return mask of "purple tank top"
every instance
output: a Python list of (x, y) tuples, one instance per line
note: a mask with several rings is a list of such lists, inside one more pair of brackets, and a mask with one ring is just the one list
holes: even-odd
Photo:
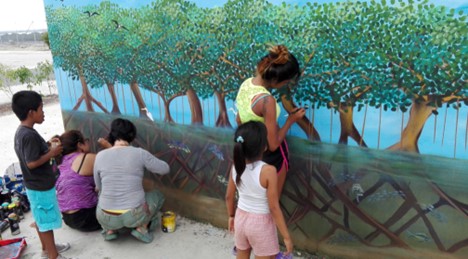
[(75, 159), (81, 153), (75, 152), (64, 156), (62, 162), (59, 166), (60, 171), (60, 175), (56, 183), (57, 196), (60, 212), (94, 207), (97, 205), (97, 194), (95, 191), (95, 185), (93, 176), (84, 176), (80, 175), (72, 169), (72, 164)]

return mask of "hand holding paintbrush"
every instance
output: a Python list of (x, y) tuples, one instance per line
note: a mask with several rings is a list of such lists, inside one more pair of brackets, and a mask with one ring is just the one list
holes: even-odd
[(48, 152), (52, 152), (52, 156), (50, 159), (50, 164), (52, 165), (55, 161), (55, 157), (61, 154), (63, 149), (62, 145), (61, 144), (60, 139), (55, 137), (56, 138), (53, 138), (49, 141), (50, 145), (50, 151)]

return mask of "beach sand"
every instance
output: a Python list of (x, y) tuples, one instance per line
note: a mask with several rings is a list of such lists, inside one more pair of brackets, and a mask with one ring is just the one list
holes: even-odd
[[(63, 224), (62, 228), (54, 231), (56, 242), (67, 242), (71, 243), (71, 249), (62, 254), (67, 257), (78, 258), (101, 258), (105, 259), (118, 258), (124, 258), (205, 259), (214, 259), (235, 258), (231, 253), (234, 242), (232, 234), (224, 229), (217, 228), (211, 225), (198, 222), (177, 215), (177, 225), (174, 233), (163, 233), (160, 228), (157, 229), (153, 243), (145, 244), (137, 240), (128, 232), (121, 235), (117, 240), (109, 242), (104, 241), (99, 231), (88, 233), (76, 231)], [(13, 148), (13, 138), (19, 122), (15, 115), (7, 109), (12, 96), (0, 90), (0, 106), (3, 106), (3, 112), (0, 112), (0, 124), (2, 128), (0, 136), (0, 174), (2, 175), (6, 168), (14, 162), (18, 161)], [(45, 115), (45, 121), (40, 125), (35, 126), (36, 130), (47, 140), (54, 135), (62, 133), (64, 129), (60, 105), (57, 98), (52, 96), (46, 98), (44, 107)], [(16, 237), (25, 237), (27, 245), (20, 258), (40, 258), (41, 248), (39, 239), (35, 230), (29, 226), (33, 221), (30, 211), (20, 223), (21, 234), (12, 237), (9, 229), (2, 233), (3, 239), (8, 239)], [(5, 60), (13, 60), (16, 66), (23, 64), (36, 64), (42, 60), (33, 60), (34, 58), (41, 59), (50, 59), (50, 53), (39, 53), (27, 55), (21, 53), (16, 56), (9, 51), (7, 59), (2, 55), (6, 52), (0, 52), (0, 64)], [(318, 258), (304, 253), (295, 252), (294, 258)], [(32, 88), (47, 95), (49, 89), (45, 86)], [(13, 92), (25, 89), (25, 85), (12, 87)], [(27, 59), (26, 63), (23, 59)]]

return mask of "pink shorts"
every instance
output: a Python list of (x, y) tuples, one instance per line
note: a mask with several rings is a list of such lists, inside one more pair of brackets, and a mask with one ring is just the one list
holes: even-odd
[(234, 230), (235, 228), (235, 244), (237, 249), (242, 250), (247, 250), (252, 248), (254, 255), (259, 256), (269, 256), (278, 254), (280, 250), (279, 249), (278, 239), (276, 225), (271, 215), (272, 214), (255, 214), (244, 211), (238, 208), (235, 215)]

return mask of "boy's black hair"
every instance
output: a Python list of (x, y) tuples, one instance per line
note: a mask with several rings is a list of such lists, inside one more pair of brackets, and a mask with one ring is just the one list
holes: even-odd
[(115, 141), (120, 139), (121, 140), (127, 141), (129, 143), (133, 141), (135, 139), (137, 132), (135, 125), (130, 121), (125, 119), (119, 118), (116, 119), (111, 122), (111, 127), (110, 132), (107, 138), (108, 141), (113, 145), (114, 145)]
[(27, 119), (29, 111), (32, 110), (36, 111), (41, 105), (43, 103), (41, 95), (34, 91), (24, 90), (25, 91), (20, 91), (14, 94), (12, 98), (12, 102), (11, 106), (13, 111), (20, 121), (23, 121)]
[(234, 166), (236, 170), (236, 184), (239, 185), (241, 181), (241, 177), (246, 167), (246, 160), (253, 162), (261, 159), (263, 154), (266, 149), (268, 144), (267, 137), (267, 130), (265, 125), (261, 122), (254, 121), (250, 121), (243, 124), (238, 127), (235, 133), (234, 138), (235, 143), (233, 153)]

